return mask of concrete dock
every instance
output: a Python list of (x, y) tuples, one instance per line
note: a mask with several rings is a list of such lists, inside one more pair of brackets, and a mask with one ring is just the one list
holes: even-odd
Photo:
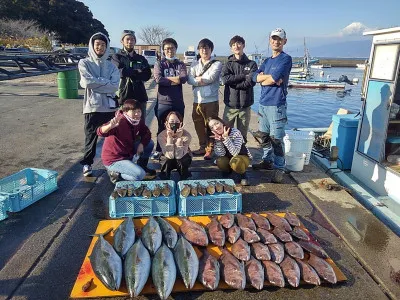
[[(49, 75), (10, 81), (3, 81), (0, 86), (0, 166), (0, 179), (24, 168), (31, 167), (51, 169), (59, 171), (58, 190), (18, 213), (10, 213), (9, 218), (0, 222), (0, 299), (68, 299), (91, 240), (90, 234), (94, 233), (99, 221), (108, 218), (108, 199), (113, 187), (100, 160), (101, 142), (98, 146), (98, 153), (94, 166), (94, 176), (86, 178), (82, 177), (82, 167), (78, 162), (82, 155), (84, 137), (83, 128), (82, 99), (64, 100), (58, 99), (56, 76)], [(349, 280), (336, 285), (325, 284), (319, 287), (303, 286), (296, 289), (267, 287), (260, 291), (249, 289), (242, 291), (191, 292), (172, 294), (171, 299), (295, 299), (400, 299), (400, 238), (378, 220), (346, 191), (329, 191), (324, 188), (325, 180), (331, 180), (326, 174), (311, 163), (303, 172), (287, 174), (282, 184), (271, 184), (272, 171), (249, 171), (250, 187), (237, 187), (243, 193), (243, 211), (290, 211), (296, 213)], [(204, 161), (202, 157), (196, 157), (192, 165), (193, 179), (221, 178), (221, 174), (211, 161)], [(185, 127), (193, 136), (192, 150), (199, 147), (191, 118), (193, 100), (190, 86), (184, 84), (185, 112)], [(154, 141), (157, 125), (153, 110), (156, 96), (156, 85), (151, 79), (147, 84), (149, 98), (146, 121), (152, 132)], [(249, 147), (256, 161), (260, 158), (261, 152), (255, 140), (249, 135)], [(250, 125), (250, 129), (257, 129), (257, 114), (253, 113)], [(151, 167), (160, 170), (159, 162), (152, 162)], [(138, 299), (159, 299), (156, 295)], [(224, 107), (221, 100), (220, 116)], [(82, 98), (83, 90), (78, 90)]]

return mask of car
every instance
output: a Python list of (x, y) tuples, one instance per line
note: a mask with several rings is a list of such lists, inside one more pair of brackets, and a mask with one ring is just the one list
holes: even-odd
[(191, 65), (194, 60), (196, 60), (196, 52), (194, 51), (185, 51), (184, 54), (184, 59), (183, 61), (185, 65)]
[(157, 61), (158, 57), (157, 55), (157, 51), (155, 50), (142, 50), (142, 56), (144, 56), (147, 60), (150, 66), (153, 67)]
[(88, 54), (89, 48), (87, 47), (75, 47), (71, 49), (70, 48), (70, 53), (75, 54), (83, 55), (87, 56)]

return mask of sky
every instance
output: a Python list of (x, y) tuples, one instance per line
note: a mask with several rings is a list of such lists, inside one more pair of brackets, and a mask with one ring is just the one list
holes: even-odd
[(197, 47), (197, 43), (203, 38), (208, 38), (214, 42), (214, 52), (217, 56), (230, 54), (229, 41), (235, 34), (244, 37), (246, 44), (245, 52), (249, 54), (257, 52), (268, 54), (268, 35), (270, 31), (278, 27), (284, 28), (287, 34), (288, 41), (286, 46), (292, 53), (288, 54), (301, 56), (303, 54), (293, 52), (302, 51), (303, 38), (312, 52), (312, 45), (319, 45), (361, 39), (363, 30), (376, 29), (400, 26), (400, 0), (347, 0), (325, 1), (294, 0), (278, 1), (239, 1), (235, 0), (225, 1), (211, 0), (180, 1), (172, 0), (166, 1), (150, 0), (81, 0), (91, 11), (94, 17), (102, 22), (109, 33), (112, 46), (121, 47), (120, 36), (123, 29), (130, 29), (138, 32), (145, 26), (159, 25), (172, 32), (172, 36), (178, 43), (178, 53), (182, 53), (190, 46)]

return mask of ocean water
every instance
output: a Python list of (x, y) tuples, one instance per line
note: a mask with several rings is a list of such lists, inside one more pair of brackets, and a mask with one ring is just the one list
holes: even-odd
[[(337, 97), (336, 94), (339, 89), (329, 89), (323, 90), (298, 88), (292, 88), (288, 90), (287, 102), (288, 108), (288, 122), (286, 129), (310, 127), (329, 127), (332, 120), (332, 115), (337, 113), (339, 108), (347, 109), (354, 113), (358, 113), (362, 106), (361, 95), (361, 87), (363, 78), (364, 70), (353, 68), (326, 68), (324, 69), (311, 69), (314, 74), (314, 79), (325, 78), (329, 74), (331, 79), (337, 79), (342, 75), (346, 75), (350, 81), (354, 78), (359, 78), (359, 84), (351, 86), (346, 84), (346, 89), (352, 89), (351, 93), (342, 98)], [(259, 84), (254, 87), (255, 97), (255, 102), (251, 109), (257, 112), (258, 108), (261, 88)], [(324, 77), (320, 77), (320, 71), (324, 71)]]

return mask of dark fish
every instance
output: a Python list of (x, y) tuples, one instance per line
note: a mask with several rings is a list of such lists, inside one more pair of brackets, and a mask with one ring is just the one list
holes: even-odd
[(157, 250), (157, 251), (152, 261), (151, 272), (152, 276), (152, 280), (159, 297), (163, 300), (167, 299), (172, 291), (174, 285), (176, 280), (176, 266), (173, 254), (169, 248), (164, 244)]
[(129, 217), (124, 220), (115, 231), (114, 234), (113, 246), (117, 253), (123, 258), (128, 251), (134, 243), (135, 241), (135, 230), (133, 221), (131, 217)]
[(224, 183), (223, 182), (224, 191), (229, 194), (233, 194), (235, 191), (234, 187), (231, 185)]
[(164, 183), (163, 186), (162, 190), (161, 191), (162, 195), (166, 197), (170, 196), (171, 192), (171, 189), (168, 183)]
[(299, 259), (295, 259), (298, 264), (302, 278), (306, 283), (314, 284), (315, 285), (320, 285), (321, 282), (319, 277), (316, 271), (307, 263)]
[(287, 221), (287, 220), (276, 215), (272, 213), (267, 212), (267, 217), (271, 224), (275, 227), (280, 227), (289, 232), (293, 230), (292, 229), (290, 225)]
[(284, 249), (283, 245), (279, 243), (274, 243), (276, 244), (268, 244), (268, 247), (270, 251), (271, 256), (271, 260), (279, 264), (280, 263), (281, 263), (284, 258)]
[(198, 183), (197, 184), (197, 190), (199, 195), (204, 196), (207, 194), (207, 190), (206, 189), (202, 184)]
[(127, 196), (130, 197), (133, 195), (133, 187), (132, 186), (128, 186), (127, 189)]
[(292, 236), (287, 232), (283, 229), (279, 227), (275, 227), (273, 231), (272, 232), (277, 238), (283, 242), (288, 242), (293, 241)]
[(191, 191), (191, 187), (189, 185), (185, 184), (182, 189), (181, 192), (181, 196), (186, 197), (184, 198), (188, 197)]
[(256, 259), (261, 260), (270, 260), (271, 258), (270, 252), (268, 246), (264, 244), (260, 243), (254, 243), (250, 245), (251, 253)]
[(265, 274), (265, 279), (269, 281), (271, 284), (279, 287), (283, 287), (285, 286), (285, 282), (281, 268), (275, 262), (266, 260), (261, 262), (264, 268)]
[(111, 199), (116, 200), (119, 196), (117, 190), (113, 190), (113, 192), (111, 194)]
[(241, 228), (241, 235), (244, 241), (245, 241), (250, 244), (251, 243), (259, 242), (260, 240), (260, 238), (256, 232), (257, 231), (252, 230), (248, 228), (243, 228), (245, 227)]
[(256, 213), (252, 213), (251, 216), (251, 217), (259, 229), (260, 228), (267, 230), (270, 230), (271, 228), (270, 224), (267, 218), (264, 217)]
[(286, 255), (284, 259), (280, 264), (281, 269), (285, 278), (286, 278), (290, 285), (294, 287), (298, 287), (300, 282), (300, 270), (298, 265), (294, 259), (287, 255)]
[(247, 242), (246, 242), (240, 238), (232, 245), (231, 250), (232, 254), (238, 259), (244, 261), (248, 261), (250, 258), (250, 248)]
[(162, 243), (162, 233), (160, 227), (154, 218), (154, 217), (150, 216), (147, 223), (145, 225), (142, 230), (141, 239), (144, 245), (152, 256), (155, 254)]
[(310, 241), (310, 238), (306, 232), (299, 227), (294, 227), (292, 231), (289, 233), (293, 236), (299, 239), (307, 241)]
[(195, 197), (198, 195), (198, 186), (196, 185), (192, 185), (191, 187), (190, 194)]
[(178, 239), (177, 233), (173, 226), (167, 221), (161, 217), (155, 217), (158, 224), (159, 224), (162, 234), (164, 243), (170, 248), (173, 249), (177, 243)]
[(214, 245), (219, 246), (221, 247), (225, 245), (225, 233), (223, 228), (221, 224), (218, 222), (217, 217), (211, 217), (211, 222), (206, 226), (209, 238), (209, 239)]
[(215, 194), (216, 190), (214, 185), (213, 185), (210, 181), (207, 185), (206, 189), (208, 194), (212, 195)]
[(308, 263), (314, 268), (318, 275), (327, 281), (334, 284), (337, 282), (337, 278), (332, 266), (323, 259), (315, 255), (311, 254), (310, 255), (310, 259), (309, 257)]
[(299, 219), (296, 215), (292, 214), (293, 213), (286, 212), (284, 216), (284, 217), (288, 222), (290, 225), (295, 226), (300, 226), (301, 224), (301, 223)]
[(142, 196), (146, 198), (150, 198), (152, 195), (152, 193), (150, 189), (146, 186), (147, 187), (144, 187), (142, 194)]
[(176, 264), (183, 280), (186, 288), (188, 289), (192, 289), (197, 278), (199, 267), (199, 261), (196, 253), (191, 243), (190, 243), (183, 237), (181, 235), (178, 241), (174, 250), (174, 255)]
[(214, 256), (210, 255), (208, 251), (205, 249), (201, 258), (199, 262), (198, 280), (207, 288), (211, 290), (215, 290), (218, 287), (220, 279), (220, 265), (218, 261)]
[(251, 259), (245, 263), (245, 271), (247, 280), (252, 286), (258, 290), (262, 290), (264, 286), (264, 278), (265, 274), (264, 273), (264, 269), (262, 265), (258, 260), (253, 257), (251, 257)]
[(89, 291), (90, 288), (92, 283), (93, 283), (94, 278), (92, 278), (82, 286), (82, 291), (85, 292)]
[(145, 185), (143, 184), (141, 184), (138, 188), (134, 189), (133, 192), (134, 196), (138, 197), (142, 195)]
[(311, 253), (321, 258), (325, 259), (329, 257), (327, 253), (319, 246), (311, 242), (301, 240), (297, 242), (302, 248)]
[(227, 237), (228, 241), (232, 244), (236, 242), (240, 237), (241, 233), (241, 231), (240, 227), (235, 224), (227, 230)]
[(118, 188), (116, 189), (119, 196), (120, 197), (125, 197), (127, 192), (127, 189), (125, 188)]
[(234, 223), (234, 215), (230, 213), (226, 213), (220, 217), (219, 221), (224, 228), (228, 229), (232, 227)]
[(221, 273), (226, 283), (233, 288), (243, 290), (246, 284), (246, 278), (243, 263), (239, 262), (236, 257), (234, 257), (227, 249), (222, 249), (222, 254), (220, 257)]
[(207, 234), (204, 228), (200, 225), (186, 218), (180, 218), (182, 217), (178, 218), (183, 222), (180, 226), (180, 230), (184, 235), (187, 240), (193, 244), (195, 244), (201, 246), (207, 246), (208, 244), (208, 239)]
[(257, 232), (260, 238), (260, 241), (265, 244), (272, 244), (277, 243), (277, 240), (275, 236), (270, 232), (264, 229), (260, 228), (258, 228), (256, 232)]
[(216, 192), (220, 193), (223, 192), (224, 188), (223, 184), (220, 182), (216, 181), (215, 184), (215, 188)]
[(304, 257), (304, 253), (303, 249), (298, 243), (294, 242), (286, 242), (284, 246), (287, 253), (294, 258), (303, 259)]
[(161, 194), (161, 187), (157, 184), (156, 184), (153, 189), (152, 192), (153, 197), (157, 197), (156, 198), (160, 196)]
[(237, 215), (236, 213), (237, 222), (239, 226), (239, 227), (244, 228), (248, 228), (254, 231), (256, 231), (256, 226), (253, 220), (250, 218), (242, 214), (238, 213)]

